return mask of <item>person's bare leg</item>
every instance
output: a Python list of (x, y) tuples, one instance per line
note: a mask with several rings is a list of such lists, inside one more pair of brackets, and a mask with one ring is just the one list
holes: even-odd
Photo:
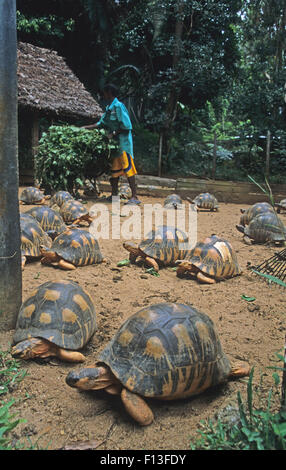
[(111, 196), (117, 196), (118, 194), (118, 189), (119, 177), (115, 178), (111, 177), (110, 180), (111, 188), (111, 192), (112, 190)]
[(132, 176), (127, 178), (128, 180), (129, 185), (131, 190), (131, 197), (130, 202), (134, 201), (138, 201), (139, 202), (137, 195), (137, 191), (136, 184), (135, 175)]

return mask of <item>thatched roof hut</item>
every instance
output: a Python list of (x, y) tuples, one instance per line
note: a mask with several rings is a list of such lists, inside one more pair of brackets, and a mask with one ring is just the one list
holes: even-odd
[(55, 51), (19, 41), (18, 46), (18, 63), (17, 67), (18, 89), (19, 155), (20, 177), (20, 183), (31, 183), (33, 179), (33, 158), (36, 152), (40, 135), (40, 118), (46, 117), (50, 123), (57, 121), (74, 122), (80, 120), (95, 122), (99, 119), (103, 112), (100, 106), (68, 66), (63, 58)]
[(102, 115), (102, 109), (67, 65), (64, 59), (60, 56), (55, 51), (39, 47), (26, 43), (18, 42), (18, 106), (21, 108), (27, 108), (52, 116), (64, 118), (81, 118), (96, 119)]

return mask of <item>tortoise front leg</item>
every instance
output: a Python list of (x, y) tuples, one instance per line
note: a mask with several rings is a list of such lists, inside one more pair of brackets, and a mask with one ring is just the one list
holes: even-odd
[(80, 363), (85, 361), (86, 360), (85, 356), (81, 353), (77, 351), (66, 350), (62, 348), (58, 347), (55, 353), (56, 356), (60, 359), (67, 362), (71, 362)]
[(34, 202), (35, 205), (45, 205), (46, 203), (46, 199), (44, 198), (39, 201)]
[(24, 270), (26, 262), (26, 257), (25, 255), (21, 255), (21, 269)]
[(130, 263), (135, 264), (136, 262), (136, 260), (138, 256), (138, 254), (130, 253), (129, 255), (129, 259)]
[(68, 262), (63, 259), (60, 259), (58, 263), (58, 265), (61, 269), (68, 270), (75, 270), (76, 268), (76, 266), (71, 263)]
[(215, 279), (205, 276), (202, 272), (199, 271), (197, 274), (197, 279), (202, 282), (204, 283), (213, 284), (216, 282)]
[(154, 420), (154, 416), (152, 411), (143, 398), (136, 394), (131, 392), (123, 387), (121, 394), (121, 398), (125, 408), (131, 417), (141, 425), (144, 426), (151, 424)]
[(153, 258), (146, 256), (145, 259), (146, 264), (154, 268), (154, 269), (157, 273), (159, 270), (159, 266), (158, 264)]

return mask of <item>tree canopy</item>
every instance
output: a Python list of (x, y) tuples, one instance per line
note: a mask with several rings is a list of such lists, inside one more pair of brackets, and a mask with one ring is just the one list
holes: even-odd
[(70, 66), (87, 87), (98, 99), (104, 83), (108, 81), (116, 82), (120, 89), (120, 97), (128, 105), (135, 127), (157, 136), (157, 142), (162, 138), (163, 166), (167, 171), (176, 153), (186, 154), (193, 143), (197, 142), (201, 145), (200, 150), (209, 154), (210, 149), (204, 144), (207, 140), (206, 135), (219, 129), (219, 139), (230, 140), (235, 136), (240, 136), (240, 149), (233, 151), (239, 156), (235, 166), (246, 166), (244, 173), (247, 174), (247, 166), (251, 161), (263, 173), (263, 165), (256, 153), (263, 144), (258, 139), (270, 132), (273, 137), (273, 146), (279, 154), (279, 164), (285, 164), (284, 148), (285, 136), (285, 41), (286, 8), (284, 0), (230, 0), (226, 1), (204, 0), (80, 0), (76, 2), (68, 0), (51, 0), (47, 3), (34, 0), (17, 0), (18, 38), (33, 44), (54, 49), (65, 58)]

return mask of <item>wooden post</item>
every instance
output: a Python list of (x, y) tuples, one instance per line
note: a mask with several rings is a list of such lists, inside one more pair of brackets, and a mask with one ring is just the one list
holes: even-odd
[(37, 153), (39, 144), (39, 115), (37, 111), (34, 111), (32, 115), (32, 129), (31, 133), (32, 155), (33, 160), (32, 164), (33, 172), (33, 184), (38, 187), (38, 181), (36, 181), (35, 176), (35, 157)]
[(270, 151), (271, 135), (269, 129), (267, 132), (266, 155), (266, 168), (265, 173), (267, 178), (269, 177), (270, 169)]
[(0, 0), (0, 7), (0, 274), (0, 329), (7, 330), (15, 327), (17, 315), (22, 301), (22, 283), (19, 212), (18, 193), (18, 184), (19, 177), (17, 151), (18, 130), (17, 109), (17, 50), (16, 27), (16, 0)]

